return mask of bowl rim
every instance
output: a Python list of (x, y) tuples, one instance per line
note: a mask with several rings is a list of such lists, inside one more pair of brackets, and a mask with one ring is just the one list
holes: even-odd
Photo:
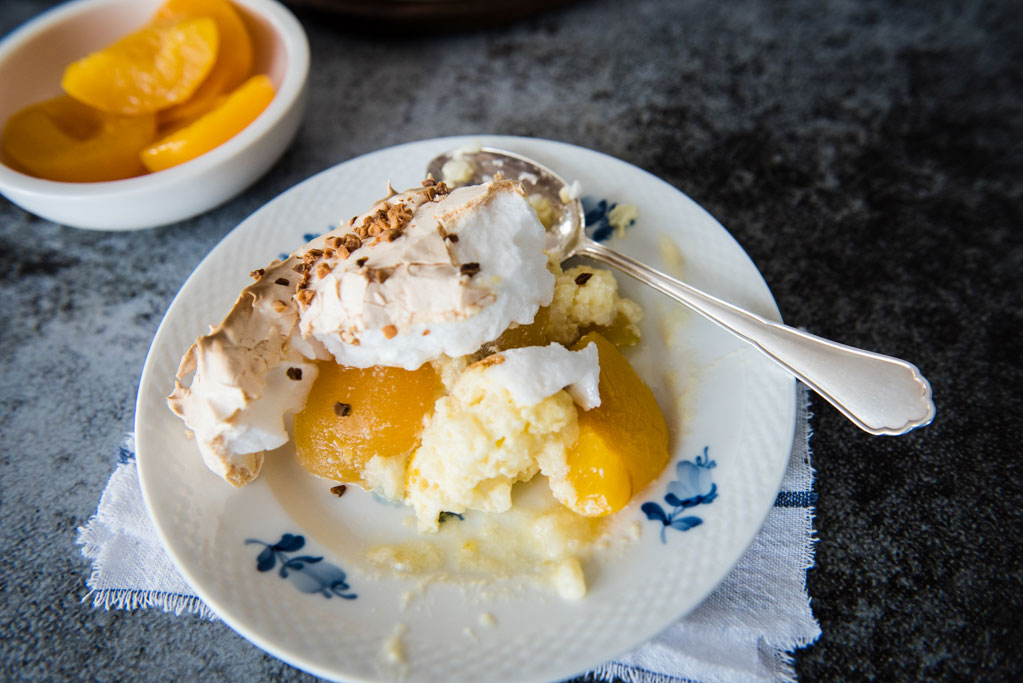
[[(191, 160), (165, 170), (121, 180), (79, 183), (48, 180), (21, 173), (0, 161), (0, 189), (14, 191), (23, 197), (72, 199), (126, 199), (136, 195), (143, 195), (158, 187), (200, 176), (242, 155), (246, 150), (266, 137), (304, 95), (310, 64), (310, 50), (306, 33), (292, 12), (276, 0), (228, 0), (233, 4), (267, 21), (276, 37), (280, 39), (286, 56), (285, 69), (275, 96), (265, 110), (239, 133), (215, 148)], [(43, 12), (15, 29), (0, 41), (0, 64), (38, 34), (54, 26), (74, 20), (101, 7), (129, 2), (133, 0), (71, 0)]]

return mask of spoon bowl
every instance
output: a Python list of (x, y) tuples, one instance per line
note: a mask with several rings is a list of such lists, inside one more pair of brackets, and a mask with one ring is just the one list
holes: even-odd
[(552, 218), (547, 228), (545, 251), (550, 254), (570, 254), (578, 246), (579, 238), (583, 235), (584, 213), (579, 199), (568, 195), (569, 184), (555, 172), (532, 160), (514, 153), (490, 147), (480, 147), (472, 150), (456, 150), (439, 155), (428, 164), (427, 174), (439, 180), (456, 174), (460, 184), (473, 184), (490, 181), (499, 174), (505, 178), (518, 181), (522, 184), (527, 196), (545, 198), (550, 207)]
[(427, 173), (454, 186), (491, 181), (497, 174), (522, 183), (534, 206), (541, 205), (548, 219), (546, 250), (550, 257), (560, 263), (574, 256), (585, 256), (616, 268), (685, 305), (750, 344), (814, 390), (865, 432), (878, 435), (898, 435), (932, 422), (935, 412), (931, 387), (915, 365), (905, 361), (831, 341), (756, 315), (671, 277), (585, 236), (582, 206), (564, 179), (549, 169), (523, 156), (491, 147), (454, 150), (435, 157), (427, 166)]

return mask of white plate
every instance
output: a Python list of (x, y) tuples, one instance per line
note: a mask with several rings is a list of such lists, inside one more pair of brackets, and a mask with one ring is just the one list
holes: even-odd
[[(665, 236), (682, 251), (686, 278), (698, 287), (772, 319), (780, 319), (773, 298), (754, 265), (726, 230), (689, 198), (648, 173), (597, 152), (550, 141), (509, 137), (429, 139), (383, 150), (338, 165), (292, 188), (249, 217), (214, 249), (183, 286), (157, 332), (143, 372), (136, 413), (137, 456), (143, 493), (165, 548), (194, 591), (235, 630), (262, 649), (312, 674), (335, 680), (479, 681), (538, 681), (565, 678), (591, 668), (647, 640), (695, 607), (725, 576), (755, 536), (776, 496), (791, 448), (795, 414), (795, 381), (753, 350), (697, 316), (689, 316), (657, 294), (619, 275), (623, 291), (645, 307), (644, 340), (630, 359), (655, 392), (672, 429), (673, 460), (660, 479), (619, 514), (638, 522), (643, 534), (626, 552), (586, 564), (589, 594), (578, 602), (565, 602), (538, 589), (480, 598), (450, 584), (432, 585), (423, 597), (403, 606), (411, 582), (370, 576), (358, 569), (367, 542), (414, 533), (402, 524), (403, 510), (385, 506), (352, 487), (339, 502), (321, 481), (289, 470), (287, 446), (270, 456), (262, 477), (249, 486), (235, 490), (207, 470), (182, 425), (164, 404), (182, 353), (212, 323), (220, 322), (253, 270), (367, 206), (384, 194), (389, 179), (397, 189), (418, 184), (429, 158), (472, 141), (502, 147), (533, 158), (582, 184), (584, 195), (637, 205), (640, 217), (624, 238), (611, 243), (627, 254), (661, 267)], [(642, 503), (657, 503), (666, 516), (674, 510), (663, 498), (670, 489), (682, 497), (708, 493), (713, 484), (717, 496), (674, 513), (671, 528), (643, 513)], [(286, 533), (304, 536), (304, 548), (278, 552), (274, 571), (257, 571), (257, 556), (272, 554), (247, 539), (276, 544)], [(324, 557), (312, 572), (309, 565), (280, 576), (281, 562), (301, 556)], [(400, 633), (405, 665), (390, 666), (384, 652)], [(333, 566), (348, 573), (330, 597), (316, 590), (343, 576)], [(497, 624), (482, 626), (481, 613), (493, 614)], [(697, 456), (715, 461), (714, 469), (698, 466)], [(671, 378), (682, 379), (682, 390), (672, 389)], [(681, 475), (689, 484), (670, 484)]]

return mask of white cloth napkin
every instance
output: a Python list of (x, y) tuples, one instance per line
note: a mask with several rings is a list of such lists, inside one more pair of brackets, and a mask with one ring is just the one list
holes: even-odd
[[(821, 632), (811, 610), (805, 584), (806, 570), (813, 566), (813, 473), (808, 442), (810, 434), (806, 389), (800, 385), (794, 445), (782, 488), (760, 534), (732, 572), (699, 607), (657, 637), (620, 659), (602, 665), (590, 673), (592, 679), (606, 682), (619, 678), (629, 683), (657, 683), (757, 681), (795, 681), (791, 651), (814, 642)], [(133, 438), (129, 434), (118, 453), (119, 462), (101, 498), (96, 514), (79, 531), (78, 542), (93, 566), (85, 599), (105, 608), (157, 607), (177, 614), (192, 613), (211, 620), (217, 618), (180, 577), (158, 541), (142, 497), (136, 469)]]

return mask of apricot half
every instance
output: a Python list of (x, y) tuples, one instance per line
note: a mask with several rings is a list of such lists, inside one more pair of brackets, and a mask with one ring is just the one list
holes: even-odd
[(146, 172), (139, 159), (139, 151), (152, 142), (157, 132), (154, 115), (122, 116), (105, 113), (83, 104), (68, 96), (64, 95), (23, 108), (8, 120), (3, 131), (2, 144), (4, 155), (15, 168), (31, 175), (50, 180), (68, 182), (98, 182), (129, 178)]
[(222, 144), (240, 132), (257, 118), (274, 97), (274, 88), (269, 78), (265, 74), (252, 77), (211, 111), (202, 116), (194, 122), (159, 140), (141, 152), (141, 161), (149, 171), (156, 172), (186, 162), (207, 152)]
[(320, 371), (307, 399), (306, 408), (294, 417), (294, 438), (299, 462), (308, 471), (331, 480), (366, 486), (362, 471), (372, 457), (404, 457), (418, 445), (425, 417), (432, 412), (435, 402), (443, 393), (443, 384), (429, 363), (414, 371), (378, 366), (362, 369), (340, 366), (332, 361), (320, 362)]
[(62, 80), (63, 89), (77, 100), (108, 113), (131, 115), (150, 113), (184, 102), (193, 94), (211, 70), (218, 54), (219, 36), (217, 25), (213, 18), (203, 17), (171, 24), (147, 27), (128, 35), (109, 46), (74, 62), (66, 68)]
[(626, 505), (633, 496), (659, 475), (669, 461), (667, 424), (651, 390), (614, 345), (598, 333), (592, 332), (583, 336), (572, 348), (577, 351), (592, 342), (597, 345), (600, 367), (599, 385), (601, 405), (588, 411), (578, 410), (579, 438), (567, 453), (567, 486), (558, 486), (559, 482), (552, 480), (552, 489), (560, 501), (575, 512), (592, 517), (598, 517), (614, 513)]
[(166, 0), (157, 10), (150, 21), (150, 25), (157, 26), (203, 17), (212, 18), (216, 24), (219, 36), (219, 46), (214, 64), (206, 77), (187, 101), (159, 112), (158, 118), (160, 126), (176, 126), (189, 123), (212, 108), (219, 97), (233, 90), (246, 80), (252, 68), (253, 50), (251, 38), (243, 20), (228, 0)]

